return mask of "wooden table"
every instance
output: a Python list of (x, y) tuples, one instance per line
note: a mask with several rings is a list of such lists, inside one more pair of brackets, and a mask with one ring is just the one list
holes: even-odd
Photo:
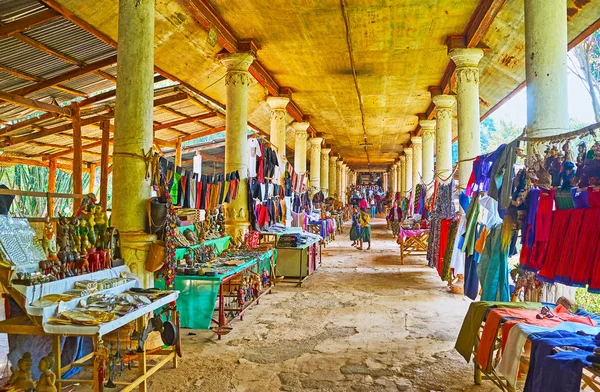
[(429, 230), (425, 229), (411, 230), (400, 227), (400, 230), (397, 242), (400, 246), (401, 264), (404, 265), (404, 257), (416, 253), (427, 253), (428, 244)]

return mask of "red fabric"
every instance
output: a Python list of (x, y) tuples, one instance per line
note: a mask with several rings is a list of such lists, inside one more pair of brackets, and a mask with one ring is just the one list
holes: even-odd
[(554, 282), (558, 265), (561, 255), (561, 250), (565, 242), (573, 240), (567, 234), (570, 220), (574, 210), (557, 210), (552, 212), (552, 220), (551, 231), (546, 256), (543, 265), (538, 274), (540, 278), (549, 282)]
[(260, 156), (257, 156), (257, 167), (258, 165), (257, 171), (257, 175), (259, 183), (264, 183), (264, 151), (262, 143), (258, 143), (260, 150), (261, 153)]
[[(471, 196), (475, 182), (475, 173), (473, 169), (471, 172), (471, 174), (467, 184), (465, 192), (467, 196)], [(481, 158), (479, 156), (473, 161), (473, 165), (479, 162)]]
[(437, 264), (436, 264), (439, 276), (442, 277), (443, 265), (443, 259), (448, 243), (448, 238), (451, 222), (452, 224), (452, 219), (445, 219), (441, 221), (440, 234), (440, 245), (438, 257)]
[(589, 317), (577, 316), (573, 315), (561, 305), (559, 305), (552, 311), (556, 317), (551, 318), (537, 319), (536, 317), (540, 312), (539, 310), (499, 308), (491, 310), (488, 314), (477, 350), (476, 361), (486, 372), (490, 370), (489, 366), (495, 340), (500, 323), (505, 318), (512, 318), (504, 323), (502, 336), (503, 342), (503, 346), (510, 330), (516, 323), (525, 323), (545, 327), (554, 327), (563, 322), (574, 322), (592, 326), (596, 326), (596, 322)]
[(573, 265), (571, 269), (571, 282), (575, 285), (584, 286), (594, 280), (594, 287), (600, 287), (600, 271), (594, 272), (595, 266), (600, 263), (595, 263), (599, 256), (600, 246), (600, 226), (598, 223), (600, 220), (600, 209), (588, 209), (583, 211), (585, 211), (581, 226), (581, 232), (578, 239), (578, 246), (575, 247), (573, 258)]
[(561, 241), (562, 246), (558, 264), (555, 273), (555, 280), (560, 283), (569, 284), (571, 281), (571, 271), (573, 271), (575, 261), (574, 255), (578, 247), (587, 247), (587, 244), (580, 242), (580, 235), (584, 233), (581, 231), (582, 225), (587, 209), (569, 209), (570, 214), (569, 223), (566, 232), (562, 235), (569, 240), (565, 241)]
[(268, 210), (265, 206), (261, 205), (257, 205), (257, 220), (260, 227), (264, 226), (268, 218)]
[(202, 206), (201, 205), (202, 185), (202, 182), (200, 181), (198, 181), (197, 186), (197, 193), (196, 204), (195, 208), (197, 209), (201, 209), (204, 207)]
[(535, 241), (531, 253), (528, 265), (525, 266), (536, 271), (543, 267), (552, 225), (552, 211), (554, 207), (554, 189), (550, 190), (551, 191), (542, 190), (540, 194), (538, 205), (538, 209), (536, 213)]
[(600, 189), (596, 190), (592, 187), (588, 187), (588, 197), (590, 208), (600, 208)]

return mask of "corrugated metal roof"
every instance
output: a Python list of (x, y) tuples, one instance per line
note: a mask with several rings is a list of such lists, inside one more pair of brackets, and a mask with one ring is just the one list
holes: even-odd
[(30, 15), (48, 8), (46, 6), (35, 0), (0, 0), (0, 23), (5, 24)]

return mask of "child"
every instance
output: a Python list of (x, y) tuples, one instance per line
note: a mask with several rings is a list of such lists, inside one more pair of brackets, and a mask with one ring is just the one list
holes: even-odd
[(351, 246), (355, 246), (357, 245), (360, 238), (360, 215), (356, 207), (353, 207), (352, 218), (352, 226), (350, 232), (350, 238), (353, 242)]
[(359, 245), (358, 249), (363, 250), (363, 243), (366, 242), (369, 244), (367, 250), (370, 250), (371, 245), (371, 241), (370, 236), (371, 228), (369, 223), (370, 221), (370, 217), (367, 213), (366, 209), (361, 209), (360, 212), (359, 223), (360, 221), (360, 238)]

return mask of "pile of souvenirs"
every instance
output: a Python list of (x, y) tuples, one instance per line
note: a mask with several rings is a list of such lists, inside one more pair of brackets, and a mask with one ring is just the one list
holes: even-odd
[(18, 362), (17, 369), (13, 369), (13, 373), (8, 381), (7, 385), (2, 387), (2, 391), (11, 392), (28, 391), (47, 392), (58, 392), (55, 384), (56, 380), (56, 376), (52, 370), (55, 366), (53, 353), (41, 358), (38, 364), (38, 368), (41, 373), (38, 381), (34, 383), (32, 376), (32, 370), (33, 362), (31, 353), (25, 352)]
[[(15, 255), (15, 246), (24, 247), (31, 245), (31, 238), (28, 245), (18, 244), (20, 238), (10, 231), (12, 226), (6, 222), (0, 230), (3, 240), (2, 244), (5, 253), (2, 259), (15, 260), (25, 257), (30, 259), (37, 257), (38, 264), (36, 270), (28, 269), (18, 271), (12, 281), (16, 284), (29, 286), (94, 272), (124, 264), (120, 256), (119, 241), (119, 235), (117, 229), (108, 227), (108, 218), (101, 204), (97, 204), (91, 194), (82, 203), (75, 215), (69, 218), (61, 216), (57, 224), (56, 239), (54, 225), (48, 220), (44, 227), (44, 234), (41, 245), (45, 259), (40, 260), (41, 256), (35, 255)], [(9, 241), (14, 237), (13, 244)], [(3, 230), (10, 230), (6, 234)]]
[(202, 243), (207, 240), (211, 240), (224, 237), (226, 235), (225, 228), (225, 218), (223, 208), (222, 206), (205, 215), (205, 219), (202, 221), (196, 220), (193, 224), (194, 230), (187, 228), (182, 232), (179, 230), (174, 230), (174, 239), (178, 247), (185, 248)]

